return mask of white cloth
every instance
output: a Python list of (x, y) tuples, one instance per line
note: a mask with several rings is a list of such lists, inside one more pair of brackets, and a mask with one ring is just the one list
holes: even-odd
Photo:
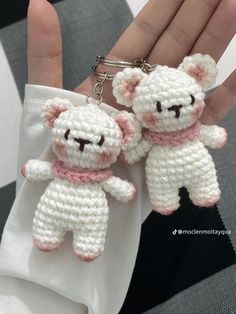
[[(128, 204), (124, 204), (107, 195), (110, 209), (109, 221), (104, 254), (92, 263), (81, 262), (73, 252), (72, 247), (71, 235), (67, 236), (63, 245), (57, 252), (43, 253), (33, 246), (32, 239), (32, 221), (37, 202), (48, 183), (29, 183), (19, 176), (17, 184), (18, 193), (4, 230), (0, 250), (0, 313), (31, 313), (35, 314), (42, 313), (62, 313), (117, 314), (122, 306), (130, 281), (137, 253), (142, 222), (150, 212), (151, 207), (147, 195), (145, 184), (144, 168), (142, 162), (131, 167), (118, 163), (114, 167), (114, 174), (135, 183), (138, 193), (136, 200)], [(20, 133), (19, 158), (19, 166), (23, 165), (28, 159), (37, 158), (40, 154), (42, 159), (49, 160), (51, 155), (50, 140), (50, 133), (42, 125), (40, 114), (40, 108), (46, 99), (56, 97), (67, 98), (75, 105), (85, 104), (85, 96), (72, 92), (54, 88), (32, 85), (27, 85), (23, 110)], [(102, 108), (108, 112), (116, 110), (105, 104), (101, 104)]]

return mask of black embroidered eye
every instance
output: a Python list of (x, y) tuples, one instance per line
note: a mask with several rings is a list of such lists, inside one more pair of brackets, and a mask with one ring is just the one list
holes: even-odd
[(97, 144), (97, 145), (102, 146), (105, 140), (104, 136), (102, 135), (100, 140)]
[(191, 104), (192, 106), (195, 102), (195, 97), (194, 96), (190, 94), (191, 100)]
[(69, 129), (65, 132), (64, 137), (67, 141), (68, 140), (68, 136), (70, 132), (70, 129)]
[(158, 101), (156, 103), (156, 107), (157, 111), (161, 113), (162, 112), (161, 103), (162, 102)]

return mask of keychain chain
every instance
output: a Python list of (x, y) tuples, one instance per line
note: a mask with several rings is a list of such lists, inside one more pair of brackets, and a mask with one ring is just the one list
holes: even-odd
[[(104, 89), (103, 84), (106, 79), (108, 74), (106, 73), (104, 73), (104, 77), (102, 79), (100, 78), (97, 79), (96, 83), (93, 88), (93, 91), (87, 96), (86, 101), (88, 103), (90, 103), (90, 98), (97, 100), (97, 104), (99, 105), (102, 101), (103, 100), (102, 95)], [(94, 95), (95, 97), (95, 98), (93, 97)]]

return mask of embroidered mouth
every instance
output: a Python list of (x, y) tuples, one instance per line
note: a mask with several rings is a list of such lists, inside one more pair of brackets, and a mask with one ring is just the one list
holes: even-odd
[(180, 105), (173, 105), (172, 107), (168, 108), (168, 111), (175, 111), (175, 118), (179, 118), (180, 114), (180, 109), (184, 106)]
[[(90, 144), (91, 144), (93, 143), (89, 140), (80, 138), (74, 138), (74, 141), (80, 144), (79, 147), (79, 149), (82, 153), (83, 152), (85, 145)], [(102, 134), (101, 137), (98, 143), (97, 144), (98, 146), (102, 146), (105, 140), (104, 136)]]
[(79, 149), (82, 153), (83, 152), (85, 145), (93, 143), (89, 140), (88, 140), (80, 138), (74, 138), (74, 142), (75, 141), (81, 145), (79, 145)]

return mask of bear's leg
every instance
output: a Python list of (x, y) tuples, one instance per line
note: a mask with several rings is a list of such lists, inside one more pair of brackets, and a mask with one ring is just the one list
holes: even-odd
[(193, 177), (191, 181), (192, 181), (187, 188), (189, 192), (189, 196), (193, 203), (198, 206), (201, 207), (211, 207), (215, 205), (216, 204), (220, 197), (220, 193), (219, 186), (217, 181), (216, 172), (213, 166), (208, 170), (210, 171), (202, 171), (199, 175), (199, 173), (194, 177)]
[(79, 230), (73, 230), (73, 245), (74, 251), (78, 257), (82, 260), (87, 262), (92, 261), (101, 255), (104, 249), (105, 239), (107, 227), (107, 223), (108, 217), (104, 217), (103, 222), (101, 220), (99, 223), (100, 218), (95, 216), (90, 218), (95, 221), (81, 224)]
[(40, 215), (35, 215), (34, 221), (33, 224), (33, 241), (36, 247), (37, 247), (41, 250), (46, 252), (56, 250), (60, 247), (64, 239), (65, 232), (66, 231), (46, 221), (45, 218), (40, 217)]
[(152, 184), (148, 184), (148, 188), (151, 202), (154, 212), (155, 211), (163, 215), (169, 215), (179, 208), (179, 200), (180, 200), (178, 187), (173, 185), (173, 187), (168, 184), (163, 184), (161, 181), (160, 183), (156, 182), (152, 182)]

